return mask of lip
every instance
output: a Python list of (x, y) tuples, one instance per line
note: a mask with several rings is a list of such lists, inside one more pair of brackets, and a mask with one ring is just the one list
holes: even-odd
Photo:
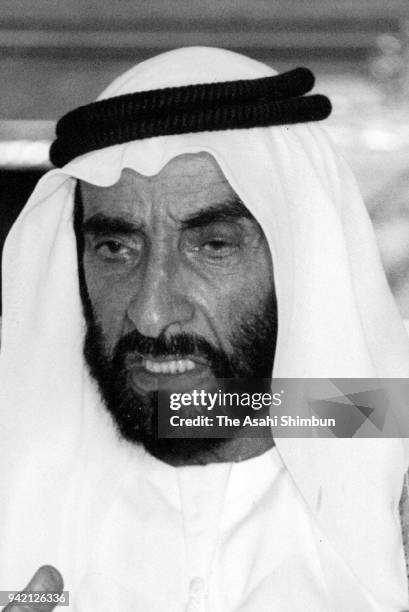
[[(193, 369), (182, 372), (168, 373), (154, 373), (146, 370), (141, 359), (138, 363), (135, 363), (129, 368), (130, 380), (137, 391), (148, 392), (152, 391), (165, 390), (173, 391), (178, 390), (182, 391), (192, 389), (204, 385), (206, 382), (214, 379), (209, 366), (201, 360), (185, 356), (184, 359), (189, 359), (196, 364)], [(158, 363), (162, 362), (176, 360), (176, 355), (171, 358), (156, 360)]]
[(193, 362), (199, 366), (205, 366), (209, 367), (209, 364), (206, 358), (201, 356), (191, 354), (185, 355), (187, 354), (181, 355), (177, 353), (170, 355), (156, 357), (149, 355), (142, 355), (138, 353), (133, 354), (128, 356), (126, 360), (128, 366), (132, 367), (135, 366), (141, 366), (145, 360), (150, 360), (159, 363), (164, 363), (170, 361), (185, 360), (189, 360)]

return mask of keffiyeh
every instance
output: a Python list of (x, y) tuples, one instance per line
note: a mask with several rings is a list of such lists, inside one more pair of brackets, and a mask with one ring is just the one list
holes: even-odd
[[(41, 564), (52, 563), (63, 573), (67, 589), (74, 593), (86, 576), (95, 538), (106, 510), (141, 451), (119, 440), (82, 359), (84, 324), (79, 296), (75, 241), (72, 224), (73, 196), (76, 178), (104, 187), (116, 183), (125, 167), (147, 176), (156, 174), (175, 156), (206, 151), (216, 159), (228, 181), (262, 227), (272, 253), (279, 322), (274, 377), (348, 378), (405, 377), (409, 376), (409, 345), (379, 259), (371, 224), (351, 173), (319, 124), (303, 124), (162, 136), (124, 143), (86, 153), (43, 177), (8, 236), (3, 255), (3, 323), (0, 362), (0, 404), (2, 432), (0, 479), (0, 585), (4, 589), (21, 588)], [(334, 610), (352, 611), (361, 592), (360, 609), (398, 610), (407, 604), (405, 569), (397, 508), (407, 461), (403, 440), (339, 440), (277, 439), (277, 449), (305, 499), (317, 517), (331, 544), (350, 569), (351, 588), (336, 586), (337, 579), (328, 568), (327, 580), (334, 592)], [(138, 65), (114, 81), (99, 99), (154, 89), (227, 80), (260, 78), (276, 74), (270, 67), (232, 52), (207, 48), (188, 48), (166, 53)]]

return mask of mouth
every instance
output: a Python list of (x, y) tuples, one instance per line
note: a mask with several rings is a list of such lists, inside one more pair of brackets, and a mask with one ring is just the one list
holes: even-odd
[(133, 359), (128, 365), (133, 383), (137, 388), (143, 391), (149, 391), (157, 389), (189, 388), (213, 377), (207, 360), (196, 356), (189, 356), (171, 355), (158, 357), (146, 356), (139, 356), (137, 360)]
[(196, 363), (191, 359), (176, 359), (172, 358), (168, 359), (154, 359), (142, 358), (142, 367), (148, 372), (155, 374), (165, 374), (167, 375), (182, 374), (188, 371), (195, 369)]

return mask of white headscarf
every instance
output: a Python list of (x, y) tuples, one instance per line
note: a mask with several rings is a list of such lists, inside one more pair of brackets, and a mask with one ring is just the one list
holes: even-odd
[[(382, 269), (368, 216), (350, 171), (334, 150), (320, 124), (296, 125), (160, 137), (118, 145), (85, 154), (59, 170), (51, 170), (41, 180), (8, 237), (3, 254), (3, 326), (0, 365), (1, 456), (0, 479), (0, 588), (21, 588), (41, 564), (52, 563), (60, 570), (73, 594), (86, 575), (93, 543), (105, 510), (140, 451), (118, 440), (81, 357), (84, 328), (78, 285), (75, 239), (72, 224), (74, 178), (105, 187), (117, 182), (124, 167), (152, 176), (177, 155), (206, 151), (216, 159), (234, 190), (261, 224), (271, 249), (278, 306), (279, 327), (274, 370), (275, 377), (407, 377), (409, 373), (409, 345)], [(407, 459), (401, 440), (277, 440), (278, 449), (311, 509), (317, 510), (317, 490), (321, 488), (320, 523), (335, 549), (346, 562), (369, 601), (402, 602), (405, 572), (396, 509)], [(101, 99), (130, 92), (188, 84), (263, 77), (276, 74), (270, 67), (237, 54), (211, 48), (189, 48), (166, 53), (136, 66), (114, 81), (102, 94)], [(369, 500), (377, 505), (371, 516)]]

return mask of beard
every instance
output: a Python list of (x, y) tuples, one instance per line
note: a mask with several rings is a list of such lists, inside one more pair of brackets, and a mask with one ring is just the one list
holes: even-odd
[(84, 356), (92, 376), (96, 381), (106, 408), (113, 418), (120, 435), (126, 440), (132, 443), (142, 444), (149, 453), (159, 459), (168, 462), (200, 462), (200, 457), (215, 451), (226, 442), (226, 438), (167, 438), (158, 436), (158, 391), (139, 393), (131, 383), (129, 362), (138, 357), (164, 357), (177, 355), (179, 360), (193, 355), (205, 358), (214, 377), (219, 379), (253, 380), (270, 378), (273, 366), (277, 328), (276, 301), (272, 291), (259, 312), (246, 317), (236, 324), (230, 343), (233, 350), (229, 353), (212, 345), (203, 337), (195, 334), (181, 333), (168, 338), (163, 335), (153, 338), (142, 335), (136, 329), (125, 335), (119, 340), (111, 354), (107, 351), (104, 333), (89, 305), (85, 310), (87, 329), (84, 344)]
[(74, 225), (77, 247), (79, 287), (86, 327), (83, 353), (91, 375), (96, 382), (102, 399), (115, 424), (120, 436), (128, 442), (141, 445), (154, 457), (171, 464), (205, 463), (200, 458), (215, 451), (226, 442), (226, 438), (167, 438), (158, 436), (158, 392), (138, 393), (131, 383), (129, 362), (133, 356), (165, 357), (177, 355), (179, 360), (193, 355), (205, 357), (214, 378), (240, 380), (269, 379), (272, 373), (277, 337), (277, 304), (273, 287), (255, 312), (249, 313), (235, 324), (229, 343), (231, 349), (229, 353), (212, 345), (203, 337), (195, 334), (181, 333), (168, 338), (163, 334), (155, 338), (142, 335), (136, 329), (122, 337), (110, 353), (108, 349), (104, 331), (94, 312), (87, 288), (83, 261), (84, 241), (82, 230), (83, 209), (78, 181), (75, 190)]

